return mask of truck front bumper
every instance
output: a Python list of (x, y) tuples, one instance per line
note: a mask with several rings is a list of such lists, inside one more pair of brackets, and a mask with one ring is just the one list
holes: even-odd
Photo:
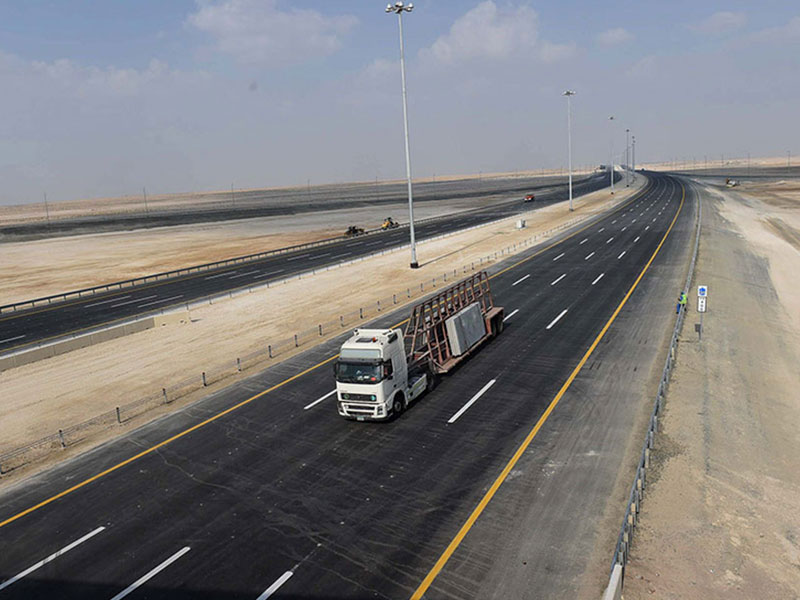
[(390, 415), (390, 410), (383, 404), (338, 401), (338, 411), (341, 416), (349, 419), (363, 421), (373, 421), (386, 420)]

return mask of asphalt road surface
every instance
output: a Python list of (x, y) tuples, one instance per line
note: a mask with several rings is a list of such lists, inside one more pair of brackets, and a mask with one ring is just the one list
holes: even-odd
[[(345, 261), (407, 243), (408, 227), (343, 240), (339, 242), (248, 262), (138, 286), (0, 316), (0, 354), (52, 339), (186, 303), (198, 298), (285, 278), (294, 274)], [(538, 194), (534, 204), (524, 203), (519, 199), (499, 203), (484, 209), (462, 213), (419, 224), (415, 231), (419, 240), (470, 227), (563, 200), (568, 192), (563, 185)], [(572, 186), (575, 194), (581, 195), (603, 188), (607, 182), (601, 173)]]
[[(0, 226), (0, 241), (17, 241), (36, 238), (178, 225), (263, 217), (367, 206), (375, 207), (401, 203), (407, 199), (406, 183), (373, 183), (339, 184), (297, 188), (280, 188), (272, 190), (244, 190), (203, 195), (197, 206), (175, 204), (167, 209), (151, 202), (149, 209), (143, 202), (131, 212), (45, 220), (44, 207), (40, 221)], [(514, 177), (447, 180), (435, 182), (419, 182), (414, 185), (414, 202), (425, 202), (459, 198), (493, 198), (511, 194), (521, 196), (529, 192), (566, 183), (566, 177)], [(575, 183), (582, 181), (585, 177), (575, 178)]]
[[(550, 410), (570, 420), (581, 404), (561, 413), (551, 403), (645, 270), (677, 255), (672, 229), (691, 230), (695, 194), (671, 176), (652, 174), (650, 186), (620, 208), (549, 245), (516, 256), (491, 278), (495, 301), (506, 308), (506, 330), (392, 423), (370, 424), (344, 421), (335, 412), (331, 361), (339, 342), (327, 343), (16, 486), (0, 494), (0, 599), (17, 598), (331, 599), (411, 597), (423, 581), (536, 424)], [(513, 521), (494, 532), (493, 544), (477, 545), (469, 532), (428, 588), (425, 598), (482, 598), (477, 586), (492, 570), (523, 567), (500, 564), (491, 549), (517, 533)], [(538, 507), (539, 495), (527, 499), (533, 514), (552, 519), (564, 496)], [(545, 483), (548, 473), (525, 472), (534, 488)], [(451, 419), (490, 382), (495, 382), (455, 420)], [(386, 316), (378, 325), (394, 325), (406, 315)], [(527, 452), (549, 452), (533, 438)], [(581, 515), (563, 515), (564, 521), (580, 520)], [(543, 549), (551, 555), (561, 550), (556, 546)]]

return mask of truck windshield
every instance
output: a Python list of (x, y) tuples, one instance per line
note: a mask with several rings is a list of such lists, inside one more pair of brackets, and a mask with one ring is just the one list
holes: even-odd
[(353, 363), (343, 362), (339, 361), (336, 365), (335, 371), (337, 381), (344, 383), (367, 383), (371, 384), (380, 382), (382, 378), (382, 369), (380, 364)]

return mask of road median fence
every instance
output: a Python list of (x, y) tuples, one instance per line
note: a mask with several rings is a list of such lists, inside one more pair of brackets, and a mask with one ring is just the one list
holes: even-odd
[[(536, 234), (425, 281), (400, 289), (388, 296), (300, 331), (287, 338), (244, 350), (237, 357), (199, 371), (195, 375), (171, 384), (126, 404), (122, 404), (83, 422), (60, 429), (54, 433), (0, 455), (0, 476), (6, 475), (19, 468), (75, 446), (108, 429), (128, 427), (146, 413), (174, 402), (243, 373), (268, 366), (327, 339), (336, 337), (351, 327), (365, 324), (414, 300), (422, 298), (442, 287), (454, 283), (467, 274), (486, 268), (523, 250), (531, 248), (580, 223), (584, 223), (600, 216), (595, 213), (571, 219), (557, 226)], [(214, 301), (219, 295), (185, 304), (186, 309)], [(360, 261), (369, 257), (363, 257), (349, 262), (314, 270), (313, 273)], [(260, 286), (241, 289), (236, 293), (247, 293), (271, 285), (265, 284)], [(517, 218), (519, 215), (469, 228), (484, 227), (498, 222)], [(456, 234), (449, 233), (424, 240), (425, 243)], [(373, 256), (401, 250), (406, 245), (382, 251)], [(308, 272), (285, 279), (283, 283), (312, 273)], [(234, 291), (220, 296), (233, 297)]]

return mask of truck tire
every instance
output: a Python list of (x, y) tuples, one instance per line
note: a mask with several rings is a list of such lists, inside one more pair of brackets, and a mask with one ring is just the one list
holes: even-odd
[(401, 391), (395, 395), (393, 400), (392, 407), (393, 414), (395, 418), (399, 417), (405, 409), (405, 400), (404, 396)]
[(492, 337), (496, 337), (500, 333), (502, 332), (504, 327), (504, 323), (500, 314), (492, 320), (491, 329), (493, 330), (491, 331)]
[(426, 373), (426, 393), (430, 392), (436, 387), (437, 383), (437, 379), (435, 374), (431, 371)]

